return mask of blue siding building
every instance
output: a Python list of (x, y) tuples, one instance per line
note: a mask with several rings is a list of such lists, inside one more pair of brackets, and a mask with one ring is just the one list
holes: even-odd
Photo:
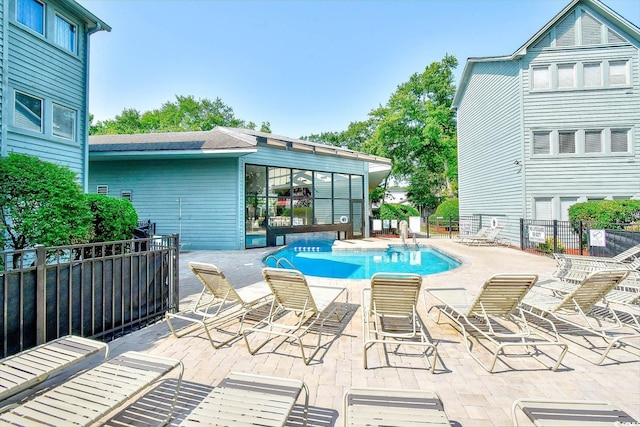
[(369, 189), (376, 187), (391, 170), (391, 160), (340, 148), (251, 130), (222, 127), (217, 127), (210, 131), (146, 134), (90, 136), (89, 192), (131, 199), (140, 219), (155, 222), (157, 234), (180, 233), (182, 243), (187, 241), (192, 249), (225, 249), (230, 250), (287, 244), (287, 236), (299, 233), (328, 232), (338, 238), (368, 236)]
[(2, 51), (0, 62), (1, 87), (0, 94), (0, 155), (5, 156), (11, 152), (30, 154), (45, 160), (66, 166), (78, 174), (79, 181), (87, 190), (88, 142), (88, 100), (90, 35), (101, 30), (111, 31), (109, 26), (73, 0), (0, 0), (0, 44)]
[(519, 242), (519, 219), (567, 220), (569, 207), (578, 202), (590, 200), (640, 198), (640, 29), (597, 0), (573, 0), (549, 22), (513, 53), (505, 56), (468, 58), (452, 105), (457, 109), (460, 215), (478, 215), (506, 227), (505, 236), (513, 243)]

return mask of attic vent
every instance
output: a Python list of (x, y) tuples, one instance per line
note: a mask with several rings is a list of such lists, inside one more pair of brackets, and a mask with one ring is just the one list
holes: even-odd
[(130, 190), (122, 190), (121, 193), (121, 198), (131, 201), (132, 199), (132, 191)]
[(106, 185), (98, 185), (97, 188), (97, 194), (102, 195), (108, 195), (108, 186)]

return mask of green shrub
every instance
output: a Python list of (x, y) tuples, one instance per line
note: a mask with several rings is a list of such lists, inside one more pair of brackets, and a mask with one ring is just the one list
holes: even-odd
[(133, 233), (138, 221), (137, 212), (129, 200), (94, 194), (85, 195), (87, 203), (90, 208), (93, 215), (93, 231), (92, 242), (102, 242), (122, 240), (127, 240), (133, 238)]
[(451, 218), (455, 220), (459, 220), (459, 202), (458, 198), (451, 198), (445, 200), (439, 205), (434, 213), (430, 216), (430, 220), (434, 220), (440, 217), (440, 218), (447, 219)]
[(385, 203), (379, 207), (380, 219), (390, 219), (388, 220), (396, 219), (399, 221), (404, 220), (409, 221), (409, 216), (419, 216), (418, 210), (411, 206), (406, 205), (398, 204)]
[(3, 213), (0, 234), (4, 240), (0, 242), (5, 249), (23, 249), (33, 247), (37, 244), (52, 246), (86, 243), (90, 240), (92, 216), (81, 189), (76, 180), (76, 174), (66, 167), (40, 160), (36, 157), (22, 154), (12, 153), (0, 159), (0, 207)]
[[(538, 247), (541, 251), (551, 255), (554, 253), (554, 241), (553, 237), (547, 237), (544, 243), (538, 243)], [(558, 239), (557, 244), (557, 253), (565, 253), (566, 248), (562, 241)]]
[(578, 203), (569, 208), (569, 217), (572, 226), (577, 228), (580, 221), (585, 221), (590, 223), (591, 228), (609, 228), (609, 224), (633, 224), (640, 221), (640, 200), (604, 200), (597, 201)]

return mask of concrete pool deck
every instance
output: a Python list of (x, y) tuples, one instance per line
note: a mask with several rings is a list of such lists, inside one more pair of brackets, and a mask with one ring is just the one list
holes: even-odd
[[(350, 291), (349, 314), (334, 332), (323, 337), (325, 345), (308, 366), (301, 360), (299, 349), (276, 339), (253, 356), (248, 354), (244, 340), (239, 340), (218, 349), (212, 348), (203, 332), (178, 339), (170, 335), (166, 322), (161, 322), (111, 342), (111, 355), (132, 350), (181, 359), (185, 367), (183, 383), (176, 414), (170, 425), (178, 425), (200, 400), (231, 371), (295, 378), (305, 381), (310, 390), (309, 426), (342, 426), (342, 396), (348, 387), (376, 387), (431, 390), (439, 394), (450, 419), (463, 426), (511, 426), (510, 407), (514, 399), (528, 397), (581, 400), (606, 400), (618, 405), (640, 420), (640, 360), (622, 351), (613, 351), (604, 366), (596, 366), (572, 354), (567, 355), (558, 371), (554, 373), (531, 357), (503, 357), (508, 364), (498, 362), (496, 373), (488, 373), (468, 355), (461, 335), (448, 323), (437, 324), (425, 315), (422, 293), (419, 311), (433, 341), (437, 343), (439, 362), (433, 375), (424, 357), (418, 357), (418, 347), (404, 346), (402, 355), (377, 344), (368, 351), (370, 369), (363, 369), (361, 289), (368, 286), (368, 280), (341, 280), (309, 277), (309, 283), (343, 285)], [(496, 273), (536, 273), (542, 280), (550, 278), (556, 266), (553, 259), (505, 247), (469, 247), (447, 239), (417, 239), (420, 245), (433, 246), (460, 260), (463, 264), (455, 270), (424, 277), (423, 287), (464, 287), (475, 294), (487, 278)], [(241, 287), (261, 280), (262, 259), (272, 248), (241, 251), (193, 251), (180, 253), (180, 296), (183, 303), (192, 300), (202, 288), (187, 266), (188, 261), (209, 262), (221, 268), (232, 284)], [(110, 420), (109, 425), (148, 425), (163, 412), (166, 398), (161, 386), (141, 398)], [(399, 243), (398, 239), (372, 239), (338, 242), (339, 245), (370, 247)], [(302, 406), (298, 403), (288, 425), (299, 425)], [(558, 353), (556, 349), (543, 350), (554, 359)], [(532, 425), (520, 417), (521, 425)], [(489, 352), (477, 349), (483, 355)]]

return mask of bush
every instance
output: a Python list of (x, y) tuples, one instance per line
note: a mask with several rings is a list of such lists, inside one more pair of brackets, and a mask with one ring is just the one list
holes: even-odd
[(408, 221), (410, 216), (419, 216), (418, 210), (411, 206), (399, 204), (384, 203), (386, 204), (381, 205), (379, 209), (380, 219), (390, 219), (388, 220), (396, 219), (399, 221), (403, 220)]
[(609, 224), (633, 224), (640, 221), (640, 200), (604, 200), (597, 201), (578, 203), (569, 208), (569, 218), (573, 227), (578, 227), (579, 221), (584, 221), (589, 222), (592, 228), (609, 228)]
[(430, 220), (434, 220), (440, 217), (447, 220), (450, 218), (457, 220), (459, 219), (459, 202), (458, 198), (451, 198), (444, 201), (438, 206), (434, 214), (430, 215)]
[(34, 247), (37, 244), (52, 246), (87, 243), (91, 235), (92, 216), (83, 194), (76, 180), (76, 174), (68, 168), (24, 154), (11, 153), (6, 157), (0, 158), (0, 207), (3, 213), (0, 234), (3, 248), (16, 250)]
[(101, 242), (125, 240), (133, 238), (133, 234), (138, 222), (137, 212), (129, 200), (94, 194), (85, 195), (87, 203), (90, 208), (93, 215), (92, 242)]
[[(545, 239), (545, 243), (538, 243), (538, 247), (541, 251), (551, 255), (554, 253), (554, 237), (548, 237)], [(558, 239), (557, 244), (557, 253), (565, 253), (566, 248), (562, 241)]]

